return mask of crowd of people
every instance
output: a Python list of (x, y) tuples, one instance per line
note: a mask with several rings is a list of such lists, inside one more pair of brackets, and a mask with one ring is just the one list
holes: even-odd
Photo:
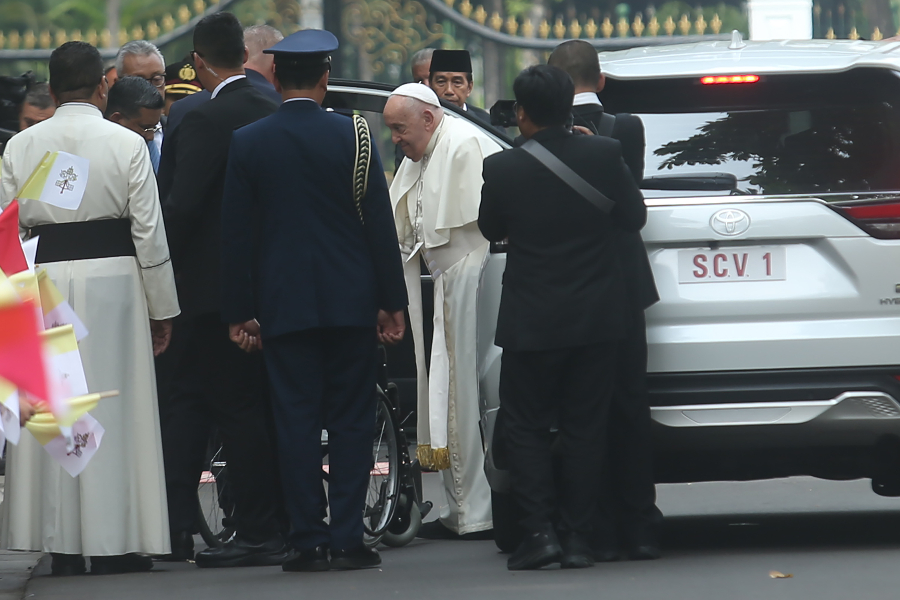
[[(323, 109), (337, 39), (325, 30), (303, 30), (286, 38), (269, 26), (243, 27), (231, 13), (205, 16), (194, 28), (191, 56), (167, 66), (158, 48), (146, 41), (127, 42), (109, 67), (91, 44), (70, 41), (53, 51), (47, 84), (33, 85), (21, 107), (20, 132), (7, 142), (0, 172), (0, 208), (9, 205), (47, 152), (66, 152), (89, 162), (81, 203), (73, 210), (25, 199), (19, 208), (21, 234), (41, 237), (38, 259), (91, 332), (80, 347), (90, 388), (120, 390), (121, 400), (101, 404), (93, 415), (107, 430), (102, 446), (81, 476), (70, 478), (34, 440), (25, 439), (9, 452), (0, 546), (50, 552), (54, 575), (92, 573), (150, 571), (154, 560), (195, 560), (199, 568), (280, 565), (286, 572), (368, 568), (381, 564), (379, 553), (363, 544), (362, 510), (371, 467), (377, 344), (399, 343), (408, 323), (414, 339), (417, 373), (417, 459), (443, 477), (440, 518), (421, 527), (421, 538), (475, 540), (492, 538), (491, 490), (485, 475), (476, 368), (476, 293), (489, 242), (509, 241), (496, 341), (504, 350), (500, 380), (501, 408), (494, 443), (502, 452), (522, 516), (523, 542), (507, 561), (510, 569), (535, 569), (558, 561), (565, 568), (589, 567), (598, 561), (659, 558), (659, 524), (650, 460), (644, 310), (658, 299), (640, 233), (647, 215), (639, 188), (643, 167), (643, 127), (638, 117), (605, 114), (597, 95), (605, 85), (595, 50), (585, 41), (564, 42), (545, 64), (524, 70), (514, 82), (519, 139), (509, 151), (488, 134), (489, 116), (468, 102), (473, 86), (471, 59), (465, 50), (425, 49), (412, 58), (413, 81), (393, 90), (382, 115), (398, 154), (390, 186), (366, 119)], [(225, 447), (235, 510), (235, 536), (222, 546), (194, 552), (199, 481), (213, 426)], [(422, 268), (434, 279), (433, 337), (429, 349), (423, 329)], [(328, 431), (330, 479), (323, 487), (321, 431)], [(455, 105), (483, 126), (446, 114), (445, 104)]]

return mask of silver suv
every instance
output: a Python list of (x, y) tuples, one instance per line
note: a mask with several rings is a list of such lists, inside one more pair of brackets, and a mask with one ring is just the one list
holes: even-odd
[[(833, 479), (871, 478), (875, 493), (900, 496), (900, 82), (900, 43), (831, 40), (744, 42), (737, 35), (732, 41), (643, 48), (599, 55), (608, 82), (600, 97), (608, 112), (638, 114), (644, 122), (647, 140), (644, 192), (650, 215), (643, 234), (662, 301), (647, 311), (650, 382), (657, 482), (743, 480), (802, 475)], [(479, 299), (479, 374), (485, 439), (490, 442), (497, 409), (501, 350), (493, 344), (505, 256), (497, 247), (485, 264)], [(489, 452), (487, 470), (494, 492), (505, 492), (508, 483)]]

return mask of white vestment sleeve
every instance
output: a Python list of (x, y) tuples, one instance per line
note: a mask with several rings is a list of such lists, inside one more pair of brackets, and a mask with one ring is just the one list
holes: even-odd
[(13, 172), (13, 162), (11, 156), (8, 143), (2, 162), (2, 168), (0, 168), (0, 209), (4, 209), (10, 204), (17, 194), (15, 179)]
[(156, 181), (153, 171), (148, 149), (142, 138), (137, 138), (133, 152), (129, 177), (128, 202), (132, 236), (140, 268), (144, 291), (146, 297), (150, 319), (159, 320), (173, 318), (180, 313), (177, 297), (173, 270), (168, 247)]

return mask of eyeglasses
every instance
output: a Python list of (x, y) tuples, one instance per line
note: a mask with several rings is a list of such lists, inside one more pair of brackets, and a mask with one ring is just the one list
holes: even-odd
[(163, 88), (165, 84), (165, 76), (157, 74), (145, 79), (152, 84), (155, 88)]
[(143, 132), (148, 133), (154, 133), (154, 134), (159, 131), (162, 130), (162, 126), (159, 122), (155, 125), (150, 127), (142, 128), (141, 128)]

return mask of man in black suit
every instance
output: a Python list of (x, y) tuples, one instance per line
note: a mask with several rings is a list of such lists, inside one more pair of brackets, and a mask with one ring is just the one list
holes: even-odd
[[(389, 194), (376, 146), (360, 132), (361, 123), (321, 108), (327, 89), (331, 53), (339, 46), (336, 38), (328, 31), (303, 29), (268, 50), (275, 55), (275, 75), (285, 100), (278, 112), (235, 133), (230, 155), (222, 214), (221, 249), (233, 276), (222, 280), (223, 315), (230, 324), (231, 339), (250, 351), (262, 345), (273, 394), (286, 503), (291, 525), (290, 541), (297, 553), (283, 564), (283, 571), (311, 571), (370, 568), (382, 563), (377, 551), (364, 546), (362, 517), (372, 464), (372, 434), (375, 425), (376, 343), (396, 343), (402, 338), (407, 297)], [(322, 475), (321, 430), (328, 431), (329, 451), (328, 508), (331, 520), (326, 525)]]
[[(663, 514), (657, 509), (652, 460), (651, 418), (647, 390), (647, 344), (644, 311), (659, 300), (646, 249), (639, 232), (621, 232), (619, 239), (620, 254), (626, 277), (630, 329), (620, 348), (620, 366), (609, 416), (609, 445), (601, 493), (601, 508), (592, 538), (595, 559), (601, 562), (619, 559), (619, 545), (624, 546), (627, 558), (636, 559), (654, 559), (660, 556), (658, 536)], [(624, 160), (638, 186), (643, 178), (645, 142), (643, 124), (638, 116), (621, 113), (614, 116), (605, 113), (597, 95), (605, 85), (596, 50), (584, 40), (571, 40), (559, 45), (550, 56), (548, 63), (565, 71), (572, 77), (575, 87), (573, 112), (574, 124), (585, 127), (595, 134), (607, 136), (620, 141)]]
[(165, 411), (163, 442), (174, 552), (190, 553), (196, 508), (196, 490), (206, 446), (209, 421), (215, 422), (222, 438), (235, 505), (237, 536), (221, 548), (204, 550), (195, 557), (198, 567), (269, 565), (282, 563), (287, 554), (278, 519), (279, 501), (274, 445), (266, 417), (269, 407), (265, 397), (265, 377), (260, 355), (248, 355), (229, 342), (228, 329), (221, 316), (221, 278), (231, 276), (230, 266), (220, 262), (221, 206), (229, 146), (233, 131), (275, 112), (277, 106), (252, 86), (242, 71), (246, 53), (241, 25), (231, 13), (220, 12), (203, 18), (193, 32), (193, 55), (199, 79), (212, 98), (188, 114), (169, 140), (175, 149), (174, 173), (161, 173), (161, 178), (172, 182), (162, 205), (182, 309), (184, 346), (174, 376), (172, 396)]
[[(522, 72), (514, 82), (519, 128), (526, 139), (536, 141), (614, 203), (611, 213), (604, 212), (587, 200), (521, 147), (495, 154), (484, 161), (484, 183), (478, 224), (485, 237), (491, 241), (510, 240), (495, 342), (504, 349), (500, 378), (500, 416), (514, 496), (524, 513), (525, 540), (507, 562), (510, 569), (533, 569), (558, 561), (567, 569), (594, 565), (588, 541), (593, 523), (607, 432), (606, 415), (613, 392), (619, 346), (628, 331), (628, 301), (618, 245), (618, 230), (639, 231), (647, 218), (642, 196), (622, 159), (620, 142), (600, 136), (573, 136), (566, 128), (575, 89), (568, 75), (555, 67), (537, 65)], [(551, 426), (558, 424), (558, 463), (551, 455)], [(553, 514), (559, 514), (555, 532)]]

